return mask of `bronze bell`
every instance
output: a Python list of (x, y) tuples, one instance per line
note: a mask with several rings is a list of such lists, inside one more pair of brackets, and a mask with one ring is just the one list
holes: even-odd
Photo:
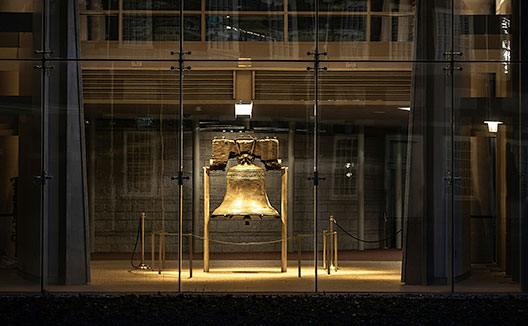
[(227, 181), (226, 192), (223, 200), (219, 207), (215, 209), (211, 216), (214, 217), (242, 217), (247, 225), (252, 217), (280, 217), (280, 214), (271, 205), (268, 199), (265, 186), (265, 170), (249, 162), (244, 162), (228, 169), (227, 174)]

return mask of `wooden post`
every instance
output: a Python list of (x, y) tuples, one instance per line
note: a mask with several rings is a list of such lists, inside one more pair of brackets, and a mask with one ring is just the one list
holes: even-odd
[(203, 252), (203, 268), (204, 272), (209, 272), (209, 230), (210, 208), (210, 192), (209, 194), (210, 189), (209, 185), (210, 177), (210, 171), (208, 167), (203, 167), (204, 181), (204, 232), (203, 237), (204, 235)]
[(287, 214), (287, 205), (288, 197), (287, 199), (288, 183), (288, 167), (282, 167), (282, 178), (281, 201), (281, 220), (282, 224), (281, 233), (282, 238), (281, 245), (281, 272), (287, 272)]

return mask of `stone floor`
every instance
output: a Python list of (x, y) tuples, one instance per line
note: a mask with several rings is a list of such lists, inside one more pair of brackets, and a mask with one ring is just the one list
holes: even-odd
[[(274, 260), (212, 260), (210, 272), (205, 274), (202, 270), (202, 261), (193, 261), (193, 277), (189, 278), (188, 262), (184, 261), (181, 277), (181, 292), (257, 292), (293, 292), (298, 293), (314, 291), (314, 271), (312, 261), (302, 261), (302, 278), (298, 277), (297, 260), (288, 260), (288, 272), (280, 273), (280, 261)], [(401, 261), (369, 261), (365, 260), (351, 261), (339, 261), (339, 270), (328, 275), (322, 268), (318, 268), (318, 292), (365, 292), (369, 293), (426, 292), (450, 292), (450, 287), (445, 285), (423, 286), (411, 286), (402, 284), (400, 280)], [(178, 280), (177, 261), (171, 260), (167, 261), (165, 269), (160, 275), (157, 270), (151, 271), (132, 270), (128, 260), (92, 260), (91, 265), (91, 284), (76, 286), (47, 286), (49, 292), (84, 292), (88, 293), (105, 292), (109, 293), (124, 292), (147, 292), (178, 292)], [(514, 284), (499, 271), (490, 267), (474, 265), (470, 277), (456, 283), (455, 290), (463, 293), (480, 292), (510, 293), (519, 291), (519, 284)], [(38, 285), (22, 278), (13, 270), (0, 270), (0, 292), (39, 292)]]

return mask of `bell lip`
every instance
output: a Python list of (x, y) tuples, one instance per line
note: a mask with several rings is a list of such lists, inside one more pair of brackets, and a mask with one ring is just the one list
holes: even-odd
[(280, 213), (274, 214), (276, 213), (266, 213), (260, 214), (251, 213), (247, 214), (230, 214), (226, 215), (222, 214), (211, 214), (210, 217), (213, 218), (219, 217), (232, 218), (243, 218), (247, 216), (248, 216), (252, 218), (279, 218), (281, 217)]

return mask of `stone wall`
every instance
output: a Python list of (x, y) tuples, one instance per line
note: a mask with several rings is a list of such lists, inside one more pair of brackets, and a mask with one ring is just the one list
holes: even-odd
[[(132, 135), (135, 131), (115, 130), (97, 130), (95, 150), (97, 159), (95, 168), (96, 180), (95, 252), (130, 252), (134, 247), (141, 211), (146, 213), (145, 229), (147, 233), (146, 250), (150, 251), (150, 233), (154, 230), (161, 230), (163, 222), (167, 231), (176, 233), (178, 229), (178, 186), (176, 181), (171, 181), (170, 177), (177, 175), (177, 132), (166, 131), (163, 136), (164, 156), (163, 168), (161, 162), (161, 140), (157, 131), (142, 132), (139, 137)], [(337, 178), (346, 178), (339, 169), (343, 163), (336, 156), (336, 139), (357, 139), (357, 134), (329, 135), (320, 136), (320, 174), (327, 179), (320, 182), (319, 197), (319, 230), (328, 229), (328, 218), (331, 214), (352, 234), (357, 234), (358, 218), (357, 190), (336, 191), (335, 187), (343, 183)], [(385, 209), (384, 175), (385, 134), (370, 135), (365, 136), (365, 239), (374, 240), (383, 238), (383, 213)], [(309, 234), (313, 232), (313, 183), (306, 178), (313, 176), (313, 136), (299, 132), (295, 137), (295, 211), (293, 217), (293, 234)], [(248, 227), (241, 219), (214, 218), (210, 221), (211, 239), (236, 242), (248, 242), (278, 240), (281, 236), (279, 219), (252, 220)], [(225, 192), (226, 171), (212, 171), (210, 181), (211, 211), (220, 205)], [(184, 181), (183, 194), (183, 233), (191, 233), (193, 225), (192, 179)], [(280, 196), (281, 182), (280, 171), (266, 172), (266, 186), (269, 199), (273, 207), (280, 211)], [(211, 140), (216, 136), (237, 137), (234, 133), (200, 132), (200, 166), (207, 166), (211, 153)], [(279, 244), (255, 246), (234, 246), (211, 243), (211, 252), (280, 251)], [(192, 132), (186, 131), (184, 135), (184, 174), (192, 178), (193, 143)], [(288, 133), (272, 135), (255, 133), (256, 137), (263, 138), (267, 136), (278, 137), (280, 145), (280, 156), (284, 166), (288, 166)], [(357, 249), (357, 241), (341, 234), (339, 241), (339, 249)], [(177, 236), (166, 239), (168, 252), (177, 252)], [(200, 204), (200, 226), (203, 226), (203, 189), (201, 189)], [(312, 240), (305, 239), (302, 246), (304, 250), (312, 250)], [(379, 248), (380, 244), (367, 244), (364, 248)], [(196, 251), (201, 251), (201, 241), (197, 241)], [(203, 227), (194, 232), (203, 236)], [(203, 173), (199, 173), (200, 185), (203, 179)], [(227, 167), (236, 164), (233, 159)], [(356, 182), (347, 184), (354, 188)], [(184, 239), (184, 251), (188, 242)]]

